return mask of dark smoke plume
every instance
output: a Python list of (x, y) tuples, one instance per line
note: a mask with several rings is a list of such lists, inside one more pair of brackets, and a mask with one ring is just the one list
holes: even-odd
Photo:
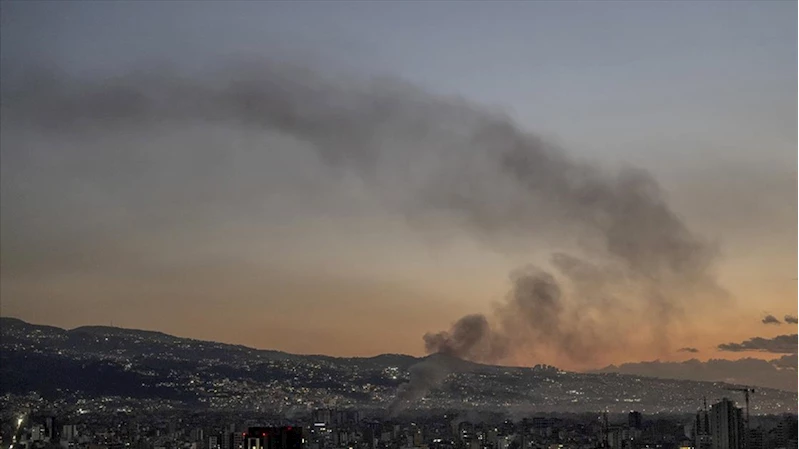
[[(166, 73), (136, 73), (103, 80), (69, 79), (62, 74), (38, 73), (3, 83), (3, 127), (33, 128), (72, 135), (95, 132), (142, 132), (164, 126), (202, 124), (227, 125), (289, 136), (313, 147), (328, 165), (355, 171), (378, 192), (386, 192), (386, 203), (419, 220), (443, 215), (479, 236), (504, 237), (522, 243), (532, 236), (568, 246), (571, 254), (557, 253), (550, 258), (550, 267), (530, 267), (513, 276), (513, 290), (490, 316), (467, 315), (446, 331), (424, 335), (426, 350), (474, 361), (493, 362), (550, 351), (583, 363), (627, 341), (617, 322), (635, 322), (651, 330), (648, 336), (657, 352), (672, 352), (668, 337), (674, 319), (686, 304), (725, 296), (712, 275), (714, 249), (692, 233), (670, 208), (657, 182), (644, 170), (625, 169), (613, 174), (571, 157), (556, 146), (526, 132), (505, 115), (484, 110), (460, 100), (439, 97), (397, 82), (326, 79), (310, 70), (266, 63), (207, 76), (184, 77)], [(432, 361), (413, 368), (411, 382), (402, 387), (391, 412), (419, 398), (445, 378), (450, 366)]]
[[(503, 360), (513, 350), (535, 351), (537, 346), (547, 347), (563, 353), (578, 355), (589, 360), (602, 343), (592, 328), (592, 323), (567, 310), (561, 287), (553, 275), (539, 268), (530, 266), (512, 275), (513, 288), (504, 301), (495, 307), (493, 328), (485, 316), (480, 314), (468, 315), (455, 322), (449, 331), (429, 333), (424, 336), (425, 347), (428, 353), (440, 353), (469, 360), (492, 362)], [(576, 259), (557, 253), (553, 258), (552, 265), (561, 266), (583, 263)]]
[(452, 325), (451, 331), (444, 331), (433, 334), (429, 333), (424, 335), (425, 348), (428, 353), (439, 353), (465, 359), (474, 359), (488, 361), (500, 360), (507, 352), (507, 341), (492, 332), (485, 316), (477, 314), (465, 316)]
[(447, 356), (432, 356), (414, 365), (409, 368), (410, 379), (408, 383), (402, 384), (398, 389), (396, 399), (389, 405), (388, 410), (389, 416), (394, 416), (404, 407), (420, 399), (429, 391), (443, 382), (446, 377), (452, 373), (457, 371), (460, 365), (457, 360)]

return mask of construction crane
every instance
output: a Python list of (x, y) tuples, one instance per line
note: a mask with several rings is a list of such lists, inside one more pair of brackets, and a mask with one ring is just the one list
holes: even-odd
[(750, 387), (726, 387), (727, 390), (743, 392), (745, 397), (746, 411), (746, 434), (744, 440), (746, 449), (748, 449), (749, 445), (748, 443), (750, 432), (750, 412), (749, 407), (750, 397), (750, 393), (755, 393), (755, 389)]

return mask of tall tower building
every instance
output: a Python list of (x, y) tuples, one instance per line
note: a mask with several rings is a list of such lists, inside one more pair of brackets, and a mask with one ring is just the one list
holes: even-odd
[(796, 416), (784, 415), (781, 419), (776, 430), (776, 442), (777, 447), (792, 448), (797, 448), (797, 433), (798, 425)]
[(762, 428), (758, 427), (749, 430), (748, 449), (766, 449), (765, 442), (764, 433)]
[(703, 408), (698, 411), (696, 417), (694, 425), (694, 445), (696, 449), (710, 449), (711, 447), (710, 419), (706, 399), (703, 398)]
[(711, 449), (743, 449), (744, 433), (744, 427), (742, 410), (735, 406), (734, 402), (724, 397), (721, 401), (712, 406), (709, 415), (709, 428), (712, 440), (711, 443)]
[(634, 429), (642, 429), (642, 416), (640, 412), (635, 411), (631, 411), (628, 416), (628, 427)]
[(227, 444), (228, 449), (243, 449), (245, 433), (231, 432), (228, 436), (228, 446)]

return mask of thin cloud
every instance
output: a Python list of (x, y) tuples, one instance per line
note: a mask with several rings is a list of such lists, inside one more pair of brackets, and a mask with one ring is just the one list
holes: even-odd
[(778, 353), (797, 353), (797, 334), (791, 334), (789, 335), (782, 335), (769, 339), (758, 337), (754, 337), (739, 343), (727, 343), (718, 345), (718, 349), (722, 351), (739, 352), (752, 351)]
[(778, 320), (775, 316), (768, 314), (770, 315), (768, 315), (762, 319), (762, 323), (765, 324), (770, 325), (768, 324), (775, 325), (780, 325), (782, 324), (780, 320)]
[(700, 351), (696, 348), (690, 347), (683, 347), (678, 350), (678, 352), (679, 352), (698, 353)]
[(791, 354), (772, 360), (765, 360), (750, 358), (731, 360), (712, 359), (704, 362), (694, 359), (683, 362), (667, 362), (657, 361), (630, 363), (626, 363), (619, 366), (609, 366), (597, 372), (612, 372), (660, 378), (681, 379), (700, 381), (715, 381), (780, 389), (788, 391), (797, 391), (796, 372), (796, 354)]
[(773, 365), (779, 368), (797, 370), (797, 354), (795, 353), (793, 354), (785, 355), (777, 359), (770, 360), (769, 362)]

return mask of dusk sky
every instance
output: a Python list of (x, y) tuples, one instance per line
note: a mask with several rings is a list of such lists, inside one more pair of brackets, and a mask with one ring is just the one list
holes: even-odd
[[(499, 321), (493, 309), (513, 290), (512, 273), (530, 264), (549, 266), (552, 252), (606, 260), (618, 253), (597, 246), (594, 231), (573, 231), (589, 225), (540, 186), (516, 185), (489, 163), (497, 152), (466, 136), (484, 114), (506, 118), (520, 134), (531, 133), (589, 167), (589, 179), (612, 179), (627, 166), (645, 169), (659, 182), (666, 205), (716, 258), (696, 280), (686, 266), (669, 268), (680, 275), (678, 288), (663, 280), (668, 318), (625, 288), (607, 285), (609, 315), (596, 317), (596, 334), (625, 344), (596, 348), (590, 360), (564, 356), (557, 345), (531, 344), (499, 362), (518, 364), (550, 363), (568, 369), (589, 369), (623, 362), (752, 357), (772, 359), (788, 352), (720, 351), (717, 345), (796, 334), (796, 326), (782, 317), (797, 314), (797, 89), (796, 2), (338, 2), (2, 2), (0, 34), (3, 99), (0, 234), (2, 315), (64, 327), (97, 324), (156, 330), (181, 336), (296, 352), (348, 356), (387, 353), (425, 354), (423, 334), (445, 330), (462, 316), (477, 312)], [(148, 75), (215, 80), (213, 73), (290, 67), (309, 67), (310, 79), (335, 86), (309, 99), (311, 114), (332, 110), (326, 92), (349, 108), (339, 125), (295, 132), (230, 119), (208, 102), (177, 104), (179, 95)], [(159, 115), (141, 118), (126, 110), (116, 119), (85, 106), (81, 90), (101, 92), (120, 75), (123, 83), (169, 92), (154, 100)], [(359, 99), (381, 97), (396, 114), (361, 130)], [(595, 304), (579, 307), (580, 286), (570, 286), (564, 302), (580, 318), (605, 312)], [(368, 137), (368, 156), (347, 152)], [(44, 73), (50, 87), (25, 90)], [(330, 162), (324, 145), (345, 147)], [(528, 200), (524, 188), (541, 195)], [(412, 134), (427, 125), (431, 134)], [(768, 314), (782, 323), (763, 323)]]

